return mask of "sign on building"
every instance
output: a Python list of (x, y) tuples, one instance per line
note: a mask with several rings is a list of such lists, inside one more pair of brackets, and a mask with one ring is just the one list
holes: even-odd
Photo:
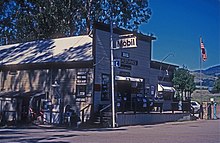
[(122, 38), (116, 41), (116, 48), (136, 48), (137, 46), (136, 37), (130, 37), (128, 38)]
[(114, 67), (120, 67), (121, 65), (121, 60), (119, 59), (114, 59), (113, 63), (114, 61)]
[(121, 62), (122, 64), (131, 65), (136, 65), (134, 66), (138, 65), (138, 61), (136, 60), (129, 59), (121, 58)]

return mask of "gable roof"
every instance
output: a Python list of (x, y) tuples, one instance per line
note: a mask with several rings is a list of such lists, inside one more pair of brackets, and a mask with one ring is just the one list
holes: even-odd
[(77, 36), (64, 38), (45, 40), (35, 41), (24, 43), (10, 45), (0, 46), (0, 65), (24, 64), (37, 63), (63, 62), (87, 61), (91, 61), (93, 59), (92, 54), (92, 38), (88, 36), (90, 35), (87, 35), (83, 36)]

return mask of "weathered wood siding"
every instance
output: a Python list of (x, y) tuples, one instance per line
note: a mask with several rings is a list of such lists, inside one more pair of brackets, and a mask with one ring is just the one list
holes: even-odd
[[(149, 87), (150, 85), (150, 77), (151, 79), (150, 71), (151, 51), (151, 41), (149, 40), (150, 41), (140, 40), (137, 36), (137, 48), (122, 49), (114, 50), (114, 58), (117, 59), (125, 58), (126, 57), (122, 57), (122, 52), (125, 52), (129, 54), (129, 56), (127, 59), (133, 60), (137, 61), (138, 65), (130, 65), (132, 69), (115, 68), (115, 75), (119, 75), (122, 72), (126, 72), (130, 73), (130, 77), (140, 78), (144, 79), (144, 85)], [(99, 86), (100, 87), (102, 83), (102, 79), (101, 78), (102, 74), (106, 74), (110, 76), (111, 75), (110, 62), (110, 33), (102, 30), (97, 29), (96, 28), (94, 37), (95, 39), (95, 48), (94, 52), (95, 66), (95, 80), (94, 84)], [(110, 103), (110, 99), (109, 101), (101, 101), (101, 89), (96, 90), (98, 91), (94, 91), (94, 105), (105, 104)], [(119, 39), (119, 35), (117, 34), (113, 34), (114, 46), (115, 48), (115, 41)], [(97, 108), (99, 107), (94, 107)]]
[[(60, 94), (63, 100), (64, 106), (65, 108), (65, 105), (70, 105), (76, 108), (76, 110), (79, 110), (92, 102), (92, 94), (93, 86), (92, 88), (93, 78), (93, 69), (89, 68), (77, 69), (63, 69), (53, 68), (55, 69), (35, 70), (20, 70), (16, 71), (16, 74), (12, 75), (11, 75), (9, 71), (6, 71), (2, 72), (1, 79), (0, 87), (4, 92), (11, 91), (21, 91), (26, 92), (39, 90), (40, 91), (49, 92), (47, 99), (48, 98), (49, 98), (53, 100), (53, 93), (54, 95), (53, 89), (51, 86), (56, 80), (60, 86), (59, 91)], [(87, 82), (83, 84), (87, 85), (86, 86), (86, 91), (85, 102), (77, 102), (76, 99), (76, 94), (77, 76), (77, 72), (80, 72), (78, 71), (83, 71), (87, 73)]]

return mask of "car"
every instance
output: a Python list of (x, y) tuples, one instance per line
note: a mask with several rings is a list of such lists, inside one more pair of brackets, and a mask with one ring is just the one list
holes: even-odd
[(192, 113), (199, 113), (200, 109), (200, 104), (196, 101), (191, 101), (191, 107)]

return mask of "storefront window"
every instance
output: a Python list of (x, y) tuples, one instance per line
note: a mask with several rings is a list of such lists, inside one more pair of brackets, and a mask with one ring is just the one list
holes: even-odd
[(165, 92), (164, 90), (163, 95), (164, 100), (172, 100), (173, 95), (174, 97), (174, 92)]
[(110, 96), (110, 89), (109, 91), (110, 87), (109, 84), (110, 86), (110, 82), (109, 75), (105, 74), (103, 74), (102, 77), (101, 93), (101, 100), (104, 101), (108, 101), (110, 98), (109, 94)]
[(132, 92), (131, 90), (132, 94), (143, 94), (143, 83), (141, 82), (131, 82), (131, 88)]

